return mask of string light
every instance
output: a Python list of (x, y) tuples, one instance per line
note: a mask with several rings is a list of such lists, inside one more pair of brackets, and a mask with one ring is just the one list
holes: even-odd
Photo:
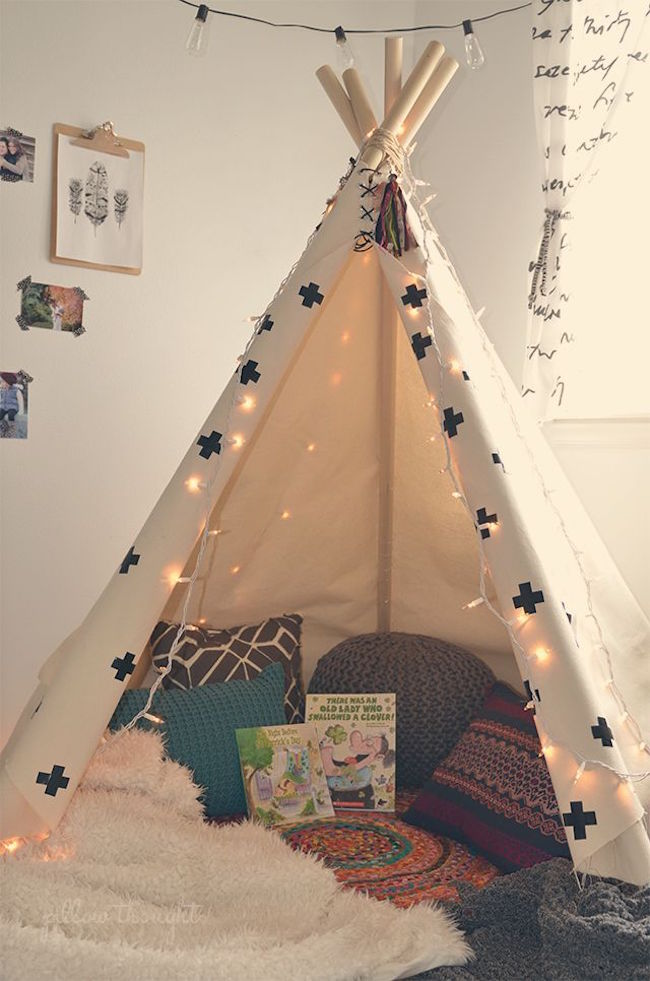
[[(578, 550), (572, 541), (563, 518), (552, 499), (536, 460), (520, 429), (517, 417), (502, 379), (493, 369), (492, 374), (501, 389), (503, 400), (510, 413), (514, 429), (522, 442), (545, 495), (556, 515), (566, 539), (575, 556), (586, 587), (589, 612), (595, 623), (599, 633), (602, 648), (606, 655), (609, 672), (609, 680), (606, 685), (617, 700), (624, 702), (614, 683), (611, 659), (591, 603), (590, 581), (584, 570)], [(429, 239), (433, 242), (455, 281), (460, 295), (468, 302), (451, 262), (432, 224), (415, 191), (410, 166), (409, 154), (405, 153), (404, 174), (412, 200), (416, 207), (425, 232), (422, 245), (428, 267), (432, 267), (432, 257)], [(508, 619), (490, 602), (486, 591), (483, 542), (479, 539), (479, 572), (481, 599), (495, 618), (504, 625), (510, 637), (515, 653), (525, 657), (526, 653), (515, 631), (514, 626), (524, 626), (529, 617), (523, 609), (513, 618)], [(430, 300), (427, 298), (426, 305), (429, 333), (437, 359), (439, 371), (439, 397), (443, 399), (447, 363), (443, 358), (436, 337)], [(607, 770), (628, 781), (632, 779), (644, 779), (650, 775), (650, 770), (634, 774), (621, 773), (616, 767), (601, 760), (590, 760), (581, 757), (572, 750), (567, 750), (587, 765)], [(448, 472), (456, 489), (460, 489), (453, 469), (450, 446), (447, 440), (443, 439), (447, 462), (441, 473)], [(547, 742), (542, 748), (542, 754), (548, 758), (552, 757), (553, 747), (547, 734)], [(486, 355), (491, 358), (493, 354), (484, 335), (480, 331), (479, 336)], [(468, 503), (465, 499), (464, 503), (470, 517), (474, 518)], [(468, 305), (469, 312), (474, 319), (478, 319)], [(631, 719), (640, 736), (640, 727)], [(479, 603), (465, 604), (464, 609)]]
[(545, 662), (549, 657), (549, 651), (543, 647), (539, 647), (534, 651), (537, 660), (541, 662)]
[[(339, 32), (341, 37), (347, 41), (347, 35), (368, 35), (409, 34), (427, 31), (453, 30), (463, 28), (465, 21), (460, 21), (455, 23), (414, 25), (403, 27), (369, 28), (360, 28), (343, 30), (341, 26), (333, 28), (311, 24), (291, 22), (276, 22), (254, 16), (231, 11), (226, 11), (207, 7), (208, 12), (216, 15), (250, 22), (278, 29), (302, 30), (317, 33), (334, 34), (338, 44)], [(474, 24), (519, 11), (533, 5), (530, 1), (514, 6), (501, 9), (473, 18)], [(178, 0), (183, 4), (197, 9), (199, 5), (190, 0)]]
[(341, 341), (343, 344), (347, 344), (349, 342), (350, 338), (350, 333), (346, 330), (341, 336)]
[(241, 567), (239, 565), (235, 565), (231, 567), (230, 571), (232, 575), (237, 575), (240, 571)]
[(466, 610), (475, 608), (485, 603), (484, 597), (479, 597), (463, 605), (460, 609)]
[(148, 712), (145, 712), (144, 717), (146, 719), (154, 724), (158, 725), (162, 725), (165, 721), (163, 718)]
[(342, 372), (336, 372), (332, 374), (330, 381), (333, 387), (338, 387), (342, 380)]
[(353, 52), (347, 39), (346, 33), (342, 27), (339, 26), (334, 29), (337, 51), (337, 61), (340, 74), (344, 71), (354, 67), (355, 61)]
[(208, 536), (212, 537), (216, 537), (222, 534), (223, 534), (223, 530), (220, 528), (216, 529), (213, 529), (209, 531), (208, 532)]
[(192, 493), (197, 493), (201, 490), (206, 488), (207, 484), (203, 481), (201, 481), (199, 477), (194, 476), (189, 478), (185, 481), (186, 488)]
[(245, 412), (249, 412), (253, 410), (256, 405), (256, 401), (254, 397), (250, 395), (240, 395), (237, 397), (237, 401), (241, 410)]
[(280, 516), (282, 520), (288, 520), (291, 516), (291, 514), (289, 510), (284, 510), (281, 514)]
[(453, 499), (462, 500), (463, 498), (463, 494), (459, 491), (453, 491), (451, 495)]
[(243, 434), (237, 433), (227, 438), (226, 442), (235, 450), (239, 450), (244, 444), (245, 440)]
[(573, 783), (576, 785), (583, 775), (585, 771), (585, 767), (586, 765), (584, 761), (580, 763), (580, 764), (576, 772)]
[(306, 448), (307, 452), (314, 452), (316, 448), (316, 444), (312, 442), (308, 444)]
[(197, 12), (186, 41), (186, 49), (189, 54), (196, 57), (203, 56), (207, 48), (209, 32), (207, 19), (210, 9), (205, 3), (198, 6)]
[(457, 374), (461, 371), (461, 367), (460, 363), (456, 360), (452, 358), (449, 365), (451, 373)]
[(466, 60), (469, 67), (474, 70), (481, 68), (486, 60), (480, 44), (474, 32), (472, 21), (468, 19), (463, 21), (463, 28), (466, 56)]

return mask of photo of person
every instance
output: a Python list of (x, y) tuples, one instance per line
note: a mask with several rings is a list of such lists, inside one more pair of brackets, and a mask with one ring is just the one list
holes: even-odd
[(14, 130), (0, 130), (0, 179), (4, 182), (33, 182), (35, 151), (35, 139)]
[(29, 277), (19, 285), (22, 291), (21, 311), (17, 319), (21, 329), (40, 328), (61, 332), (81, 333), (84, 329), (82, 325), (84, 300), (88, 298), (78, 287), (66, 287), (32, 282)]
[(27, 438), (27, 416), (28, 400), (27, 396), (28, 376), (23, 372), (0, 371), (0, 438), (8, 438), (23, 439)]

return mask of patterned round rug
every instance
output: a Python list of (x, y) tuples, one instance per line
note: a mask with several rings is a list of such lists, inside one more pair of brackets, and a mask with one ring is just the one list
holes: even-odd
[(282, 836), (293, 848), (319, 855), (341, 883), (381, 899), (386, 899), (403, 908), (426, 900), (458, 900), (458, 882), (468, 882), (481, 889), (499, 873), (487, 860), (470, 852), (464, 845), (447, 838), (435, 836), (389, 815), (374, 814), (343, 816), (295, 825), (282, 831)]

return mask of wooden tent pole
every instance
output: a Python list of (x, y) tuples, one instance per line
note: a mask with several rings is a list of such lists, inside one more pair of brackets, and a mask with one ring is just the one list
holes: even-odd
[(386, 37), (385, 42), (385, 72), (384, 95), (384, 115), (387, 115), (397, 98), (401, 90), (402, 84), (403, 42), (402, 37)]
[(356, 68), (348, 68), (343, 72), (342, 77), (361, 135), (362, 140), (366, 139), (377, 127), (377, 121), (360, 75)]
[[(440, 42), (432, 41), (425, 49), (381, 125), (382, 129), (388, 130), (395, 135), (399, 132), (400, 128), (432, 74), (444, 54), (444, 47)], [(380, 164), (382, 157), (382, 150), (377, 146), (368, 146), (363, 155), (363, 163), (367, 166), (373, 168)]]
[(411, 141), (437, 102), (451, 80), (459, 66), (458, 62), (450, 56), (445, 56), (441, 60), (404, 121), (402, 133), (400, 138), (404, 148)]
[(377, 580), (377, 630), (382, 633), (391, 630), (392, 571), (393, 557), (393, 517), (396, 391), (396, 368), (398, 325), (394, 302), (384, 275), (380, 270), (381, 283), (380, 318), (378, 345), (379, 356), (378, 375), (378, 446), (379, 468)]
[(343, 87), (339, 81), (333, 69), (328, 65), (324, 65), (317, 70), (315, 74), (333, 106), (355, 143), (358, 148), (362, 141), (361, 133), (350, 101)]

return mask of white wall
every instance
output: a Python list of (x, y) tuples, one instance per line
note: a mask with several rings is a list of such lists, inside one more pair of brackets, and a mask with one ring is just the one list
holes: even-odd
[[(1, 369), (25, 369), (33, 376), (28, 441), (2, 441), (2, 711), (0, 739), (5, 740), (47, 655), (81, 619), (122, 557), (228, 376), (250, 330), (243, 319), (263, 309), (303, 245), (354, 148), (312, 76), (317, 66), (336, 57), (330, 35), (275, 31), (225, 18), (213, 19), (210, 51), (204, 61), (186, 57), (183, 46), (193, 13), (180, 3), (95, 0), (4, 0), (2, 9), (1, 125), (10, 125), (38, 138), (35, 184), (0, 186), (2, 280)], [(487, 306), (483, 323), (517, 381), (525, 327), (526, 266), (535, 245), (537, 169), (529, 76), (529, 14), (525, 10), (480, 26), (488, 61), (480, 74), (463, 68), (416, 150), (415, 169), (439, 191), (432, 212), (476, 307)], [(144, 273), (138, 278), (51, 264), (48, 260), (52, 125), (55, 121), (87, 126), (111, 118), (121, 134), (146, 142)], [(459, 19), (457, 2), (242, 2), (227, 7), (276, 19), (378, 26)], [(83, 338), (18, 329), (16, 282), (29, 274), (36, 281), (82, 286), (89, 295)], [(377, 95), (383, 91), (383, 41), (380, 37), (353, 40), (357, 58)], [(499, 4), (467, 1), (461, 16), (493, 9)], [(405, 47), (409, 66), (426, 41), (411, 37)], [(462, 32), (443, 36), (453, 54), (462, 55)]]

